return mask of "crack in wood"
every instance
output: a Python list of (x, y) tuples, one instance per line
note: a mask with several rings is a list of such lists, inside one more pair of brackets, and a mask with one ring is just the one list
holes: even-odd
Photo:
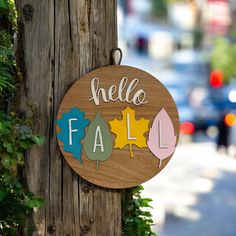
[(81, 231), (80, 236), (81, 236), (85, 235), (91, 231), (91, 226), (84, 225), (86, 226), (81, 227)]
[(71, 13), (70, 4), (70, 0), (66, 1), (68, 2), (68, 11), (69, 25), (69, 32), (70, 40), (72, 49), (73, 51), (73, 43), (72, 39), (73, 41), (72, 34), (72, 28)]
[(29, 4), (25, 4), (22, 11), (23, 13), (23, 15), (25, 22), (33, 21), (32, 20), (34, 12), (34, 8)]
[(56, 230), (56, 227), (53, 225), (49, 225), (47, 230), (49, 234), (53, 234)]

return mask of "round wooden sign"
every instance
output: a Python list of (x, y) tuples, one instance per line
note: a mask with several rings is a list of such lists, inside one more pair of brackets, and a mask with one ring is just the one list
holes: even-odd
[(154, 77), (146, 72), (136, 68), (116, 65), (112, 66), (102, 67), (87, 74), (77, 81), (69, 90), (66, 94), (62, 102), (58, 113), (57, 122), (57, 136), (59, 145), (64, 157), (73, 170), (86, 180), (97, 185), (109, 188), (126, 188), (138, 185), (152, 178), (164, 168), (170, 159), (175, 149), (179, 134), (179, 119), (176, 106), (171, 96), (166, 88)]

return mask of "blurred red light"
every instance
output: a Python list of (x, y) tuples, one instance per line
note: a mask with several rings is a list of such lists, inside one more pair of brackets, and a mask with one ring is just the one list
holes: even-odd
[(181, 134), (185, 134), (190, 135), (194, 133), (195, 129), (194, 124), (193, 124), (190, 122), (183, 122), (182, 124), (181, 122), (180, 129)]
[(218, 70), (213, 70), (210, 75), (210, 85), (214, 88), (219, 88), (223, 86), (223, 75), (222, 71)]

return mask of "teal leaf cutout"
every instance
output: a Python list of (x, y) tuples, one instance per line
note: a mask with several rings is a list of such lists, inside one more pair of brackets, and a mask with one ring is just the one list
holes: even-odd
[[(67, 114), (66, 112), (62, 113), (62, 119), (57, 120), (57, 125), (61, 128), (61, 132), (57, 134), (58, 139), (64, 143), (64, 151), (72, 153), (73, 156), (81, 162), (79, 163), (83, 163), (81, 158), (82, 154), (82, 148), (81, 141), (84, 137), (85, 133), (84, 131), (87, 126), (88, 126), (90, 122), (89, 119), (85, 119), (84, 116), (84, 112), (80, 111), (80, 109), (75, 107), (71, 108), (69, 112)], [(70, 123), (71, 125), (71, 130), (69, 127)], [(70, 136), (71, 138), (71, 144), (70, 141)], [(72, 131), (74, 132), (70, 132), (70, 130)], [(71, 121), (69, 120), (72, 119)]]
[(84, 140), (84, 150), (88, 159), (92, 160), (96, 160), (96, 169), (100, 168), (99, 167), (99, 161), (104, 161), (108, 159), (111, 155), (113, 147), (112, 141), (112, 137), (109, 129), (104, 119), (97, 113), (96, 117), (93, 121), (89, 127)]

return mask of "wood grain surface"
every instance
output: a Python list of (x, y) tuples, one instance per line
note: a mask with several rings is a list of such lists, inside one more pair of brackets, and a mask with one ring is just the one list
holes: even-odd
[[(81, 111), (85, 112), (85, 118), (90, 119), (90, 123), (95, 118), (97, 111), (102, 116), (109, 126), (109, 122), (115, 118), (121, 120), (122, 116), (121, 111), (128, 106), (136, 112), (135, 116), (137, 120), (143, 118), (150, 120), (149, 129), (158, 112), (163, 108), (168, 112), (174, 126), (175, 132), (178, 138), (179, 132), (179, 119), (176, 106), (171, 96), (165, 87), (155, 78), (146, 72), (133, 67), (123, 66), (106, 66), (93, 71), (87, 74), (77, 81), (69, 90), (64, 97), (59, 110), (57, 119), (61, 119), (62, 112), (67, 112), (73, 107), (78, 107)], [(159, 161), (150, 151), (147, 147), (143, 148), (139, 148), (132, 144), (134, 157), (130, 158), (129, 144), (122, 149), (114, 149), (111, 156), (108, 160), (100, 162), (99, 169), (96, 169), (96, 162), (88, 159), (83, 151), (82, 157), (83, 165), (68, 152), (64, 152), (63, 143), (59, 141), (60, 148), (66, 160), (73, 170), (88, 181), (97, 185), (109, 188), (126, 188), (138, 185), (150, 179), (162, 170), (170, 160), (171, 156), (163, 161), (161, 168), (158, 168)], [(92, 97), (91, 90), (91, 79), (98, 78), (100, 83), (99, 87), (105, 88), (106, 92), (111, 85), (118, 85), (123, 77), (128, 77), (128, 82), (126, 88), (132, 79), (139, 79), (139, 83), (131, 95), (133, 95), (139, 89), (145, 90), (147, 103), (140, 105), (135, 105), (131, 103), (116, 101), (104, 102), (100, 97), (100, 103), (97, 107), (94, 102), (88, 100)], [(114, 143), (116, 135), (112, 134)], [(144, 134), (147, 138), (148, 131)], [(59, 126), (56, 132), (60, 132)]]
[(70, 167), (62, 156), (56, 140), (56, 116), (63, 97), (73, 83), (88, 72), (99, 67), (111, 64), (110, 51), (117, 47), (117, 35), (116, 12), (117, 0), (101, 0), (97, 1), (87, 0), (16, 0), (18, 14), (17, 61), (22, 73), (21, 104), (20, 112), (24, 117), (29, 118), (33, 121), (35, 133), (45, 136), (45, 143), (41, 146), (36, 146), (25, 153), (25, 183), (28, 189), (44, 199), (45, 203), (44, 207), (36, 211), (29, 217), (28, 226), (36, 226), (36, 232), (32, 235), (50, 236), (121, 236), (121, 201), (120, 192), (95, 186), (80, 178)]

